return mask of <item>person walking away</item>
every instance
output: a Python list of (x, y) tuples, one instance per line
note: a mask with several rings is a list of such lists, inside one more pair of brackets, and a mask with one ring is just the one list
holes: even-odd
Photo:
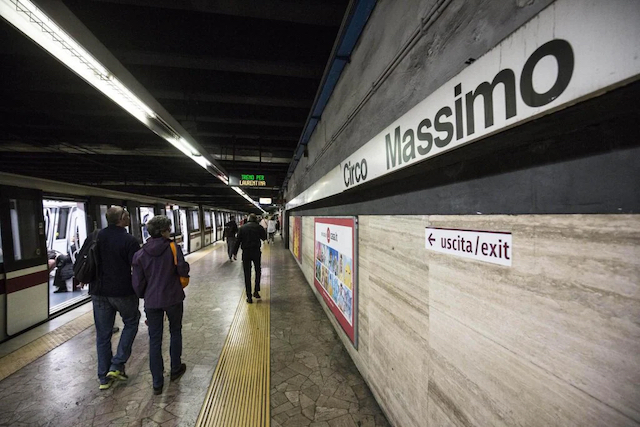
[(268, 227), (268, 225), (267, 221), (265, 217), (262, 217), (260, 220), (260, 224), (265, 230), (266, 231)]
[(272, 216), (268, 218), (267, 224), (267, 229), (268, 239), (272, 242), (270, 243), (275, 243), (276, 224), (276, 222), (273, 216)]
[(276, 218), (276, 233), (278, 233), (282, 239), (282, 234), (281, 225), (280, 220), (281, 222), (281, 217), (279, 216), (277, 217)]
[(149, 363), (153, 381), (153, 394), (158, 395), (162, 393), (164, 382), (164, 366), (162, 352), (163, 320), (165, 313), (169, 321), (170, 339), (171, 381), (176, 380), (182, 376), (186, 370), (186, 364), (181, 362), (182, 348), (182, 328), (184, 291), (180, 282), (180, 277), (187, 277), (191, 268), (185, 260), (181, 250), (176, 248), (177, 266), (174, 262), (173, 252), (170, 247), (171, 244), (176, 245), (170, 240), (171, 228), (171, 222), (168, 217), (161, 215), (154, 217), (146, 223), (150, 237), (142, 248), (133, 258), (133, 287), (138, 297), (144, 298), (144, 305), (147, 318), (149, 337)]
[(234, 260), (232, 258), (233, 254), (233, 249), (235, 245), (237, 233), (238, 233), (238, 226), (235, 221), (235, 216), (231, 216), (230, 221), (225, 224), (223, 236), (223, 241), (226, 237), (227, 243), (227, 249), (230, 262)]
[(256, 214), (250, 214), (248, 218), (248, 222), (240, 228), (238, 234), (233, 253), (236, 260), (239, 247), (243, 249), (242, 258), (247, 299), (247, 303), (252, 303), (251, 282), (251, 264), (252, 262), (255, 270), (255, 285), (253, 295), (257, 300), (261, 298), (259, 294), (260, 288), (261, 266), (261, 242), (267, 239), (266, 231), (258, 222)]
[[(98, 233), (98, 277), (89, 287), (89, 292), (92, 298), (95, 327), (98, 365), (99, 390), (109, 389), (115, 380), (127, 380), (125, 365), (131, 354), (133, 342), (137, 333), (140, 316), (138, 298), (133, 289), (131, 271), (133, 256), (141, 248), (135, 237), (127, 233), (125, 227), (130, 226), (130, 217), (128, 212), (120, 206), (113, 206), (107, 210), (106, 217), (108, 226)], [(116, 355), (113, 357), (111, 341), (116, 313), (120, 314), (124, 325), (117, 348)]]

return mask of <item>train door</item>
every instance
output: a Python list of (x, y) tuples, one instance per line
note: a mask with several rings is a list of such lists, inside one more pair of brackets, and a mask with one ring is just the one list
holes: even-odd
[(2, 258), (4, 270), (4, 284), (3, 288), (4, 302), (1, 307), (4, 330), (0, 332), (3, 337), (13, 335), (41, 322), (48, 318), (48, 271), (44, 229), (44, 221), (41, 191), (10, 187), (1, 187), (0, 192), (0, 221), (2, 245)]
[(223, 239), (223, 229), (224, 225), (223, 221), (222, 212), (217, 212), (215, 213), (216, 219), (216, 229), (217, 231), (216, 236), (216, 240), (220, 240)]
[(212, 243), (211, 238), (212, 225), (211, 224), (211, 215), (209, 210), (203, 208), (202, 210), (204, 226), (204, 245), (207, 246), (211, 244)]
[(48, 278), (49, 300), (49, 314), (59, 311), (88, 297), (88, 286), (82, 286), (73, 276), (73, 266), (78, 252), (87, 237), (87, 223), (84, 202), (43, 199), (43, 215), (45, 219), (45, 233), (47, 245)]
[(202, 246), (202, 234), (200, 220), (199, 209), (188, 209), (189, 235), (189, 245), (190, 253), (200, 249)]
[(186, 209), (178, 209), (178, 218), (180, 226), (182, 233), (182, 240), (181, 245), (184, 255), (190, 253), (189, 241), (190, 239), (189, 233), (189, 229), (187, 223), (187, 213)]

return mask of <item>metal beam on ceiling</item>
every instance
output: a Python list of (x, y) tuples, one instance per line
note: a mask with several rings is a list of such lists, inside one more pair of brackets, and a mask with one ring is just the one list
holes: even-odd
[(153, 8), (163, 8), (196, 12), (236, 16), (322, 26), (339, 26), (342, 17), (340, 5), (332, 5), (331, 2), (318, 0), (312, 1), (300, 1), (272, 0), (267, 2), (250, 0), (216, 1), (186, 1), (164, 0), (93, 0), (94, 2), (107, 3), (112, 3)]
[(121, 62), (127, 65), (134, 65), (203, 70), (207, 70), (253, 74), (280, 76), (313, 79), (319, 79), (322, 75), (317, 66), (294, 63), (286, 63), (278, 61), (266, 61), (243, 59), (206, 57), (204, 56), (182, 55), (174, 53), (165, 53), (142, 51), (117, 51), (113, 53)]
[(241, 104), (297, 108), (308, 109), (311, 104), (311, 100), (297, 99), (291, 99), (263, 96), (235, 95), (231, 94), (195, 93), (187, 93), (178, 91), (166, 90), (161, 89), (157, 90), (149, 89), (158, 99), (183, 100), (218, 103)]

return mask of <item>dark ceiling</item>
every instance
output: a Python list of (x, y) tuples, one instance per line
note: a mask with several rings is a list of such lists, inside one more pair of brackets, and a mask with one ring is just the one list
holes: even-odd
[[(241, 0), (211, 1), (137, 0), (62, 0), (64, 4), (173, 117), (230, 173), (264, 173), (267, 177), (268, 188), (245, 190), (252, 198), (277, 197), (308, 115), (348, 4), (347, 0)], [(254, 210), (249, 203), (81, 79), (7, 23), (0, 20), (0, 171), (198, 203), (210, 206), (247, 211)]]

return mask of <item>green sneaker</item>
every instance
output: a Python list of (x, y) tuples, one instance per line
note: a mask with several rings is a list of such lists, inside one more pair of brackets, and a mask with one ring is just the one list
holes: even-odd
[(122, 371), (118, 370), (109, 371), (106, 375), (108, 379), (109, 378), (115, 380), (119, 380), (124, 381), (128, 379), (128, 377), (123, 369)]
[(99, 386), (99, 390), (106, 390), (110, 388), (113, 385), (114, 381), (113, 379), (107, 377), (106, 382), (102, 383), (102, 381)]

